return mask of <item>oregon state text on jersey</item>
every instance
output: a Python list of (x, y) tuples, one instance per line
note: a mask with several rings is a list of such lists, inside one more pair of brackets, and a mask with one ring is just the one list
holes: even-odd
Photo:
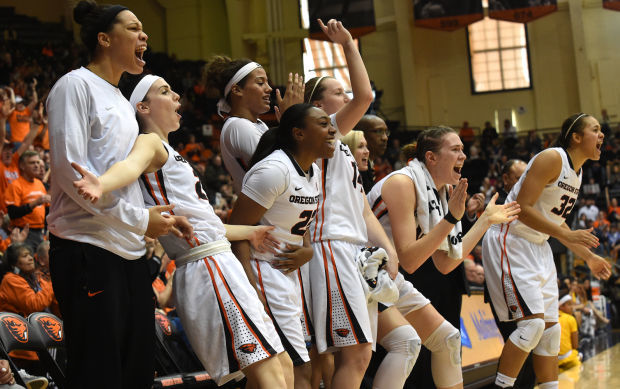
[[(564, 149), (560, 148), (551, 148), (560, 154), (562, 161), (562, 167), (558, 178), (553, 182), (546, 185), (534, 206), (544, 217), (555, 224), (560, 225), (565, 222), (566, 217), (570, 214), (577, 200), (581, 183), (582, 172), (577, 173), (573, 168), (570, 158)], [(536, 231), (517, 220), (511, 224), (510, 232), (522, 237), (533, 243), (542, 243), (548, 239), (549, 235)], [(528, 162), (525, 172), (511, 190), (506, 199), (506, 203), (516, 200), (524, 180), (532, 164), (538, 155)]]
[(142, 175), (140, 181), (144, 201), (149, 206), (171, 204), (176, 204), (173, 214), (186, 217), (193, 227), (195, 235), (190, 239), (179, 238), (171, 234), (158, 237), (167, 254), (173, 259), (190, 249), (199, 245), (215, 241), (225, 239), (225, 228), (221, 220), (214, 212), (203, 189), (198, 177), (187, 161), (166, 143), (162, 142), (168, 153), (168, 159), (161, 169), (156, 172)]
[[(299, 246), (303, 245), (303, 237), (310, 223), (314, 219), (319, 199), (319, 168), (313, 163), (307, 176), (291, 155), (281, 150), (277, 150), (251, 168), (245, 176), (243, 182), (242, 192), (267, 210), (259, 223), (263, 225), (270, 225), (276, 228), (270, 233), (284, 245), (286, 243)], [(274, 258), (274, 254), (254, 252), (252, 257), (262, 260), (270, 260)]]

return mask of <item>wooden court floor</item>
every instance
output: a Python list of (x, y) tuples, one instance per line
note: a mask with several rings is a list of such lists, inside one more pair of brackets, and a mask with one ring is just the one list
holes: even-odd
[(559, 389), (620, 389), (620, 343), (619, 343), (593, 356), (584, 362), (579, 366), (562, 372), (559, 377)]

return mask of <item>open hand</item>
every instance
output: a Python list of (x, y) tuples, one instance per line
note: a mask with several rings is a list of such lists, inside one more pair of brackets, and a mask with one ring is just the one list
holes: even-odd
[(489, 224), (509, 223), (517, 219), (520, 212), (520, 205), (515, 201), (501, 205), (496, 203), (499, 194), (495, 192), (495, 195), (491, 199), (484, 212), (483, 211), (483, 216), (487, 218)]
[(597, 255), (593, 255), (591, 258), (586, 261), (592, 273), (597, 279), (601, 279), (606, 280), (611, 276), (611, 265), (603, 258)]
[(260, 226), (252, 226), (253, 231), (248, 239), (253, 249), (258, 252), (263, 253), (268, 252), (274, 254), (278, 254), (278, 249), (280, 242), (275, 239), (269, 232), (273, 230), (276, 227), (272, 226), (258, 225)]
[(78, 194), (82, 196), (86, 200), (91, 201), (94, 205), (103, 194), (103, 189), (101, 184), (97, 176), (85, 168), (80, 165), (76, 163), (72, 162), (71, 165), (82, 177), (80, 180), (73, 182), (73, 186), (77, 189)]
[(327, 23), (327, 26), (323, 23), (321, 19), (317, 19), (320, 27), (323, 31), (329, 38), (332, 42), (337, 43), (343, 45), (348, 42), (353, 40), (353, 39), (349, 31), (345, 28), (341, 22), (334, 19), (330, 19)]
[(277, 120), (280, 121), (281, 115), (292, 105), (304, 102), (305, 85), (303, 77), (295, 73), (296, 74), (289, 73), (288, 77), (287, 86), (284, 97), (281, 96), (279, 89), (276, 89), (276, 102), (277, 104), (274, 108)]
[(451, 189), (450, 196), (448, 203), (448, 207), (451, 214), (458, 220), (462, 219), (465, 209), (465, 205), (467, 197), (467, 185), (468, 187), (467, 179), (461, 178), (455, 188), (448, 187)]
[(286, 248), (287, 251), (279, 254), (279, 258), (273, 260), (271, 265), (275, 268), (284, 272), (284, 274), (288, 274), (298, 269), (312, 259), (313, 253), (312, 247), (302, 246), (294, 246), (287, 243)]

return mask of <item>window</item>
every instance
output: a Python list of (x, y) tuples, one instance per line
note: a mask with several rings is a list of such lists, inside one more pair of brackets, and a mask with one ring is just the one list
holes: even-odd
[(524, 24), (496, 20), (485, 17), (484, 19), (468, 26), (468, 35), (472, 89), (473, 93), (478, 93), (522, 89), (531, 87), (526, 29)]
[[(344, 87), (347, 92), (351, 91), (351, 84), (347, 65), (342, 46), (328, 41), (317, 40), (304, 38), (303, 43), (303, 54), (304, 80), (308, 80), (314, 77), (321, 76), (331, 76), (341, 81)], [(309, 28), (309, 20), (307, 0), (300, 0), (302, 28)], [(358, 40), (354, 40), (358, 46)]]

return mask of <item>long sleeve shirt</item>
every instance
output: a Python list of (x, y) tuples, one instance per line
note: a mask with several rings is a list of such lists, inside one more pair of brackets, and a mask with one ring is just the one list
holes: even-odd
[(51, 90), (47, 100), (49, 123), (51, 159), (51, 193), (52, 201), (48, 218), (48, 225), (51, 233), (62, 238), (95, 245), (127, 259), (137, 259), (145, 253), (143, 236), (148, 224), (148, 211), (145, 207), (138, 182), (104, 195), (95, 205), (82, 198), (71, 184), (82, 177), (70, 166), (71, 161), (84, 166), (98, 176), (102, 174), (115, 163), (127, 157), (138, 135), (138, 126), (133, 109), (118, 88), (86, 69), (80, 68), (61, 77)]

